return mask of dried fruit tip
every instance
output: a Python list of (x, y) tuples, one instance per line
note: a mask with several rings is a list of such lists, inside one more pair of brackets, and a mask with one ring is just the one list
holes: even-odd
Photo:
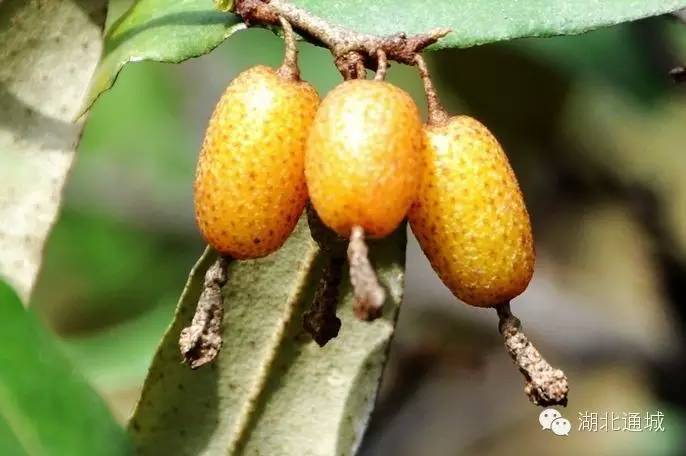
[(381, 316), (383, 306), (386, 294), (384, 289), (379, 283), (375, 272), (368, 258), (368, 249), (364, 239), (364, 230), (357, 225), (352, 227), (350, 237), (350, 241), (348, 247), (348, 258), (350, 269), (350, 278), (353, 289), (355, 300), (353, 310), (357, 318), (361, 320), (370, 321), (375, 319)]
[(524, 390), (532, 403), (543, 407), (558, 405), (567, 406), (569, 387), (567, 378), (562, 370), (553, 368), (542, 356), (536, 348), (523, 333), (520, 320), (512, 314), (509, 302), (505, 302), (495, 307), (499, 318), (499, 331), (503, 336), (506, 349), (513, 360), (525, 377), (526, 383)]
[(218, 354), (222, 346), (223, 295), (221, 290), (227, 279), (227, 271), (228, 261), (220, 256), (207, 271), (204, 278), (204, 284), (191, 325), (182, 330), (179, 337), (179, 346), (184, 362), (189, 365), (192, 369), (196, 369), (207, 363), (212, 362)]
[(342, 257), (328, 255), (326, 267), (325, 265), (322, 276), (319, 282), (310, 309), (303, 316), (303, 327), (312, 337), (321, 348), (330, 340), (337, 336), (341, 326), (341, 321), (336, 315), (341, 277), (342, 268), (344, 261)]

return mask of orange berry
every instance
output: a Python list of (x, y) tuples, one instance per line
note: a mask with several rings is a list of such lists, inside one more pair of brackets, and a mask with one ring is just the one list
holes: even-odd
[(471, 305), (489, 307), (510, 300), (524, 291), (532, 277), (535, 257), (530, 221), (517, 180), (499, 143), (481, 123), (467, 116), (457, 116), (439, 125), (426, 127), (427, 143), (424, 150), (426, 163), (417, 199), (409, 213), (410, 225), (427, 257), (442, 280), (458, 298)]
[(387, 82), (366, 80), (350, 80), (341, 84), (326, 96), (317, 114), (307, 143), (305, 169), (311, 202), (324, 223), (340, 235), (348, 237), (353, 226), (359, 224), (370, 237), (382, 237), (392, 232), (404, 218), (418, 188), (423, 140), (422, 126), (417, 107), (411, 97), (401, 89)]
[(263, 66), (257, 66), (242, 73), (230, 84), (219, 101), (210, 120), (198, 162), (195, 184), (195, 205), (196, 219), (201, 232), (208, 243), (220, 253), (241, 259), (262, 257), (278, 249), (291, 233), (308, 200), (304, 172), (304, 152), (306, 140), (319, 103), (317, 92), (307, 83), (282, 77), (273, 69)]

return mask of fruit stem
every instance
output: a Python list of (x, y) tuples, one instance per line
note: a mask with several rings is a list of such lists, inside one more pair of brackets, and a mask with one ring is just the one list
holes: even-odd
[(350, 270), (350, 279), (353, 289), (355, 300), (353, 310), (356, 317), (361, 320), (367, 321), (371, 321), (381, 316), (381, 312), (384, 304), (386, 294), (384, 288), (379, 284), (378, 279), (368, 257), (368, 248), (364, 239), (364, 229), (357, 225), (352, 227), (347, 253)]
[(437, 126), (446, 124), (449, 120), (449, 115), (443, 107), (438, 97), (437, 92), (434, 86), (427, 66), (425, 61), (421, 55), (417, 54), (414, 60), (420, 74), (423, 83), (427, 101), (427, 105), (428, 115), (427, 124), (431, 126)]
[(204, 284), (191, 325), (180, 331), (179, 344), (184, 363), (195, 369), (214, 360), (220, 351), (222, 344), (222, 325), (224, 306), (223, 302), (222, 287), (227, 282), (227, 274), (228, 260), (221, 255), (207, 271), (204, 278)]
[(386, 53), (383, 49), (377, 49), (377, 67), (375, 76), (373, 80), (380, 81), (385, 80), (388, 64)]
[(329, 254), (325, 260), (326, 262), (321, 279), (318, 283), (314, 298), (310, 308), (303, 316), (303, 327), (313, 338), (318, 345), (322, 347), (330, 340), (337, 336), (341, 326), (341, 321), (336, 315), (336, 308), (338, 303), (339, 289), (341, 281), (341, 272), (344, 262), (343, 258)]
[(556, 405), (566, 406), (569, 387), (567, 378), (563, 371), (552, 367), (523, 333), (520, 320), (512, 314), (509, 301), (495, 307), (499, 320), (499, 331), (503, 336), (506, 349), (513, 360), (525, 378), (526, 384), (524, 389), (531, 402), (537, 405), (546, 407)]
[(298, 65), (298, 52), (295, 34), (291, 25), (284, 17), (280, 16), (279, 20), (283, 29), (284, 34), (285, 52), (283, 63), (277, 72), (283, 78), (296, 81), (300, 79), (300, 73)]
[(366, 69), (364, 57), (358, 52), (353, 51), (347, 54), (337, 57), (335, 61), (336, 66), (345, 80), (358, 79), (362, 79), (366, 78)]

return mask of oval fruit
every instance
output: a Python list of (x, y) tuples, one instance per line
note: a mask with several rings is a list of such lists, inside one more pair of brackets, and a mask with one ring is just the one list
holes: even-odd
[(310, 199), (322, 221), (341, 236), (349, 237), (352, 227), (359, 224), (370, 237), (382, 237), (392, 232), (406, 215), (418, 189), (423, 139), (422, 125), (416, 104), (406, 92), (386, 81), (350, 80), (341, 84), (328, 94), (323, 101), (317, 114), (307, 143), (305, 169)]
[(194, 191), (196, 220), (203, 236), (212, 247), (221, 253), (239, 259), (262, 257), (278, 249), (291, 233), (306, 204), (307, 192), (304, 174), (304, 153), (306, 140), (319, 103), (319, 98), (315, 90), (307, 83), (282, 77), (273, 69), (263, 66), (257, 66), (245, 71), (233, 80), (219, 101), (210, 120), (198, 162)]
[(456, 116), (444, 123), (426, 127), (425, 165), (417, 200), (409, 212), (410, 225), (427, 257), (442, 280), (458, 298), (471, 305), (489, 307), (508, 301), (523, 292), (532, 277), (535, 255), (530, 221), (516, 177), (501, 146), (484, 125), (467, 116)]

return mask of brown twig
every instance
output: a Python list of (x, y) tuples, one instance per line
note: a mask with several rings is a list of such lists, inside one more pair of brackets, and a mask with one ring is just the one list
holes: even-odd
[(355, 32), (327, 21), (295, 6), (286, 0), (234, 0), (233, 11), (242, 18), (247, 25), (277, 25), (280, 17), (285, 18), (291, 25), (312, 42), (326, 46), (334, 55), (337, 66), (343, 75), (349, 78), (362, 77), (362, 73), (359, 69), (359, 61), (362, 60), (366, 67), (373, 68), (372, 64), (376, 61), (379, 50), (383, 51), (387, 59), (410, 65), (414, 63), (414, 58), (417, 53), (446, 35), (451, 31), (446, 28), (435, 29), (423, 34), (408, 36), (403, 33), (386, 36), (380, 36)]
[(350, 279), (353, 289), (355, 300), (353, 310), (357, 318), (361, 320), (370, 321), (378, 318), (381, 314), (386, 295), (384, 288), (379, 283), (376, 274), (368, 258), (368, 249), (364, 239), (364, 230), (359, 226), (354, 226), (351, 231), (347, 252), (350, 269)]
[(222, 342), (223, 298), (221, 289), (227, 280), (227, 271), (228, 261), (220, 256), (205, 274), (203, 287), (191, 325), (181, 331), (179, 339), (179, 346), (184, 362), (194, 369), (214, 360), (221, 348)]
[(526, 379), (525, 393), (535, 405), (546, 406), (561, 405), (566, 407), (569, 387), (567, 378), (563, 371), (552, 367), (523, 333), (520, 320), (511, 313), (509, 301), (496, 307), (499, 318), (499, 331), (503, 335), (506, 349), (513, 360)]
[(326, 262), (322, 276), (319, 282), (310, 308), (303, 316), (303, 327), (320, 346), (324, 346), (329, 340), (337, 336), (341, 326), (341, 322), (336, 315), (336, 310), (338, 303), (342, 269), (346, 253), (347, 241), (325, 225), (321, 220), (312, 206), (308, 204), (307, 211), (308, 226), (313, 239), (317, 242), (324, 256)]

